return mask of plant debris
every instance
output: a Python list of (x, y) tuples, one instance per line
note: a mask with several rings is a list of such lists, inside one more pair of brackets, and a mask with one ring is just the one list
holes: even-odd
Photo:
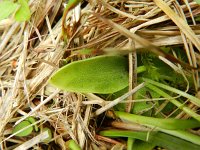
[[(101, 0), (84, 0), (66, 15), (66, 24), (68, 41), (64, 42), (62, 36), (62, 15), (64, 10), (65, 2), (61, 0), (30, 0), (29, 5), (31, 14), (30, 21), (20, 22), (15, 21), (13, 14), (8, 18), (0, 21), (0, 125), (0, 149), (19, 149), (23, 147), (27, 149), (32, 147), (35, 149), (66, 149), (66, 141), (73, 140), (75, 146), (79, 145), (81, 149), (126, 149), (126, 142), (122, 139), (111, 139), (98, 134), (98, 130), (109, 127), (114, 129), (111, 123), (116, 116), (108, 111), (105, 113), (97, 113), (96, 117), (94, 113), (98, 110), (116, 109), (130, 112), (133, 106), (135, 113), (137, 111), (148, 116), (155, 114), (167, 118), (171, 116), (178, 119), (186, 119), (194, 116), (200, 118), (198, 113), (199, 107), (189, 99), (195, 97), (196, 102), (200, 98), (198, 90), (200, 87), (198, 68), (200, 63), (200, 46), (199, 42), (200, 36), (199, 20), (200, 16), (200, 5), (192, 0), (177, 1), (164, 0), (109, 0), (105, 1)], [(59, 90), (49, 84), (49, 80), (54, 72), (55, 72), (64, 64), (102, 54), (113, 54), (122, 55), (129, 60), (129, 86), (125, 93), (121, 91), (112, 95), (104, 95), (88, 93), (78, 93)], [(152, 90), (148, 90), (144, 89), (135, 94), (128, 97), (126, 101), (119, 101), (115, 104), (111, 101), (130, 92), (137, 86), (140, 79), (137, 73), (137, 67), (141, 65), (141, 62), (148, 62), (144, 69), (143, 77), (156, 77), (154, 79), (164, 83), (174, 85), (177, 80), (176, 88), (189, 94), (193, 94), (193, 97), (185, 97), (176, 93), (172, 92), (171, 96), (160, 96)], [(30, 133), (25, 137), (19, 137), (12, 134), (13, 128), (29, 117), (35, 118), (33, 126), (37, 124), (39, 131), (34, 131)], [(171, 98), (180, 100), (180, 109), (183, 104), (184, 108), (179, 110), (169, 105)], [(46, 128), (52, 132), (52, 138), (49, 140), (47, 133), (42, 130)], [(92, 49), (91, 53), (81, 53), (81, 49)], [(190, 133), (200, 134), (199, 129), (193, 130), (191, 129)], [(173, 71), (178, 74), (176, 78), (170, 75)], [(139, 125), (138, 129), (144, 130), (148, 128)], [(159, 65), (165, 66), (166, 70), (159, 69)], [(144, 60), (144, 55), (148, 55), (148, 61)], [(43, 141), (48, 137), (48, 144)], [(138, 102), (143, 105), (137, 105)], [(179, 99), (181, 96), (185, 98)], [(191, 67), (186, 67), (186, 64)]]

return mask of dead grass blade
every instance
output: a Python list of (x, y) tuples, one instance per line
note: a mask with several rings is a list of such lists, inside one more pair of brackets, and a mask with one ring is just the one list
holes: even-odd
[(154, 1), (158, 7), (160, 7), (171, 19), (180, 29), (187, 37), (187, 38), (191, 40), (192, 43), (196, 46), (199, 51), (200, 51), (200, 44), (199, 40), (193, 31), (185, 21), (180, 17), (169, 7), (167, 3), (166, 3), (162, 0), (154, 0)]
[(196, 70), (197, 69), (199, 68), (195, 68), (189, 65), (188, 64), (181, 61), (171, 55), (167, 54), (161, 50), (160, 49), (160, 48), (152, 44), (152, 43), (145, 39), (135, 34), (130, 32), (129, 30), (122, 26), (117, 24), (110, 20), (106, 19), (102, 17), (97, 14), (94, 14), (95, 16), (104, 22), (108, 24), (116, 30), (123, 35), (125, 35), (127, 37), (132, 39), (141, 45), (147, 50), (152, 52), (157, 55), (165, 58), (170, 60), (171, 61), (175, 63), (178, 63), (182, 65), (187, 68)]
[(94, 114), (96, 116), (97, 116), (111, 108), (119, 103), (128, 97), (136, 92), (140, 89), (144, 87), (145, 83), (142, 83), (140, 84), (127, 93), (116, 99), (111, 102), (103, 107), (97, 110), (96, 111)]

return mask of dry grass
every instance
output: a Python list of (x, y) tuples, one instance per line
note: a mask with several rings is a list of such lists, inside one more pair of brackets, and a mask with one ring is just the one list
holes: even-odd
[[(0, 85), (1, 89), (0, 104), (0, 133), (1, 149), (20, 149), (20, 147), (27, 146), (27, 142), (29, 141), (28, 147), (32, 146), (36, 149), (40, 148), (39, 141), (34, 137), (43, 138), (38, 134), (34, 133), (26, 138), (18, 138), (11, 135), (12, 127), (29, 116), (36, 117), (40, 129), (46, 126), (52, 129), (54, 137), (52, 140), (59, 145), (62, 149), (66, 149), (64, 142), (71, 138), (78, 142), (82, 148), (84, 147), (90, 149), (95, 147), (100, 144), (102, 148), (110, 147), (101, 141), (108, 141), (108, 139), (102, 139), (95, 135), (96, 125), (95, 120), (92, 116), (95, 111), (94, 104), (98, 104), (103, 108), (108, 102), (93, 94), (86, 94), (72, 93), (60, 91), (55, 88), (48, 85), (48, 80), (52, 73), (59, 68), (59, 64), (61, 60), (66, 58), (66, 52), (78, 50), (84, 48), (103, 49), (119, 51), (128, 50), (134, 51), (145, 47), (151, 50), (158, 49), (159, 46), (184, 45), (190, 65), (196, 68), (199, 63), (200, 55), (195, 49), (200, 50), (200, 29), (193, 17), (200, 15), (200, 7), (192, 0), (177, 1), (175, 0), (143, 0), (139, 1), (127, 0), (124, 1), (114, 0), (106, 2), (102, 1), (98, 2), (94, 0), (90, 0), (90, 3), (84, 2), (84, 8), (78, 8), (67, 15), (67, 24), (70, 29), (69, 32), (70, 38), (66, 46), (64, 44), (61, 35), (61, 20), (63, 8), (63, 4), (62, 0), (31, 0), (30, 5), (32, 16), (30, 21), (26, 23), (21, 23), (15, 22), (12, 18), (0, 21)], [(136, 62), (134, 53), (129, 55), (130, 63), (130, 91), (135, 85), (135, 74)], [(199, 78), (197, 70), (192, 72), (196, 90), (199, 88)], [(127, 106), (127, 111), (130, 110), (130, 102)], [(191, 20), (189, 26), (186, 20)], [(117, 144), (115, 140), (109, 143)], [(186, 117), (184, 113), (179, 116)], [(81, 16), (77, 15), (81, 12)], [(86, 56), (78, 56), (84, 58)]]

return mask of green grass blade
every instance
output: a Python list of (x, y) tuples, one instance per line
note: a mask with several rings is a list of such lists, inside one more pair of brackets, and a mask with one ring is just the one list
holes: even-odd
[(133, 146), (133, 149), (131, 150), (154, 150), (152, 149), (156, 146), (154, 144), (139, 140), (135, 140), (135, 142)]
[[(114, 138), (121, 137), (128, 137), (141, 140), (143, 141), (147, 141), (148, 133), (149, 132), (135, 132), (131, 131), (117, 130), (105, 130), (103, 131), (102, 131), (99, 133), (100, 135)], [(151, 135), (157, 133), (155, 132), (151, 132)]]
[(181, 130), (168, 130), (159, 128), (158, 130), (171, 135), (175, 136), (190, 142), (196, 144), (200, 145), (200, 136), (193, 134), (187, 131)]
[(180, 138), (175, 137), (171, 135), (166, 134), (161, 132), (160, 132), (154, 136), (150, 141), (150, 142), (155, 143), (159, 146), (166, 148), (170, 150), (196, 150), (200, 149), (200, 146), (184, 140)]
[(123, 120), (135, 123), (139, 123), (140, 124), (145, 125), (152, 128), (153, 129), (161, 131), (172, 135), (178, 137), (196, 144), (199, 144), (200, 146), (200, 137), (198, 136), (183, 130), (180, 129), (183, 129), (199, 127), (199, 122), (195, 120), (189, 120), (171, 119), (172, 118), (165, 119), (149, 117), (136, 115), (123, 112), (116, 111), (115, 114), (118, 117)]
[(114, 130), (108, 130), (106, 131), (102, 131), (101, 130), (100, 135), (105, 136), (116, 138), (117, 137), (128, 137), (135, 138), (140, 140), (149, 142), (151, 144), (165, 148), (169, 150), (199, 150), (200, 148), (200, 146), (198, 145), (184, 140), (167, 134), (166, 133), (158, 132), (136, 132), (132, 131)]
[(200, 127), (200, 122), (193, 119), (185, 120), (169, 118), (164, 118), (166, 119), (161, 118), (157, 118), (144, 116), (132, 114), (124, 112), (116, 111), (115, 110), (115, 115), (121, 119), (124, 120), (140, 124), (148, 126), (154, 128), (158, 127), (161, 128), (171, 130), (180, 130), (184, 129)]
[(129, 137), (127, 141), (127, 150), (132, 150), (133, 149), (133, 145), (135, 140), (136, 139), (132, 138)]
[(200, 107), (200, 99), (199, 99), (196, 97), (189, 94), (185, 92), (169, 86), (155, 81), (148, 79), (144, 78), (146, 79), (142, 79), (146, 82), (149, 83), (164, 89), (169, 91), (172, 92), (173, 92), (182, 96), (189, 99), (191, 102)]
[(157, 93), (161, 96), (168, 99), (169, 101), (175, 105), (180, 109), (182, 110), (190, 116), (199, 121), (200, 121), (200, 115), (199, 115), (189, 108), (183, 105), (183, 104), (176, 100), (165, 92), (163, 91), (159, 88), (149, 83), (147, 83), (146, 86), (147, 87)]

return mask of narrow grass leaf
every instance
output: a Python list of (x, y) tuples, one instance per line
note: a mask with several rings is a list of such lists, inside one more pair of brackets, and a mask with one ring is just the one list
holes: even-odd
[[(171, 135), (160, 132), (159, 131), (157, 135), (152, 138), (152, 143), (156, 143), (158, 145), (162, 147), (164, 147), (170, 150), (180, 150), (178, 149), (185, 150), (196, 150), (200, 149), (200, 145), (196, 144), (193, 143), (182, 139), (177, 137), (175, 137)], [(186, 138), (189, 139), (189, 138), (190, 137)]]
[(199, 127), (199, 122), (195, 120), (186, 120), (174, 119), (170, 118), (166, 119), (157, 118), (142, 116), (136, 115), (123, 112), (115, 112), (115, 115), (119, 117), (120, 119), (131, 122), (140, 124), (145, 125), (152, 128), (153, 129), (158, 130), (171, 135), (178, 137), (196, 144), (200, 145), (200, 137), (184, 130), (191, 127), (192, 128)]
[[(133, 145), (134, 150), (154, 150), (152, 149), (156, 146), (154, 144), (139, 140), (135, 140), (135, 143)], [(132, 148), (131, 150), (133, 150)]]
[(133, 147), (135, 140), (134, 138), (130, 138), (130, 136), (127, 140), (127, 150), (132, 150), (133, 148)]
[(196, 135), (184, 130), (168, 130), (160, 128), (158, 128), (158, 130), (163, 132), (174, 136), (185, 140), (193, 143), (196, 144), (200, 145), (200, 136)]
[(132, 122), (144, 125), (155, 128), (156, 127), (157, 127), (170, 130), (179, 130), (191, 128), (200, 127), (200, 122), (193, 119), (185, 120), (169, 118), (164, 118), (166, 119), (161, 118), (157, 118), (144, 116), (132, 114), (124, 112), (116, 111), (115, 110), (115, 115), (121, 119), (124, 120), (131, 122)]
[(178, 101), (162, 90), (160, 90), (162, 89), (149, 83), (147, 83), (146, 86), (148, 88), (159, 94), (161, 96), (168, 99), (168, 100), (180, 109), (182, 110), (190, 116), (199, 121), (200, 121), (200, 115), (195, 112), (188, 107)]
[(120, 138), (125, 137), (133, 138), (148, 142), (149, 143), (153, 145), (151, 146), (160, 146), (169, 150), (175, 150), (179, 149), (184, 150), (198, 150), (200, 147), (199, 145), (192, 143), (176, 137), (169, 135), (165, 133), (159, 132), (136, 132), (132, 131), (116, 130), (108, 130), (104, 131), (101, 131), (99, 134), (103, 136), (111, 137), (115, 138), (120, 137)]
[[(143, 141), (147, 141), (148, 133), (149, 132), (136, 132), (132, 131), (116, 130), (103, 130), (105, 131), (100, 131), (99, 135), (100, 133), (100, 135), (114, 138), (121, 137), (119, 138), (128, 137), (141, 140)], [(155, 132), (151, 132), (151, 135), (157, 133)]]
[(196, 97), (189, 94), (185, 92), (169, 86), (155, 81), (148, 79), (142, 79), (145, 81), (149, 83), (164, 89), (169, 91), (180, 95), (186, 98), (188, 98), (188, 100), (189, 100), (196, 105), (200, 107), (200, 99), (199, 99)]
[(74, 92), (89, 93), (103, 93), (103, 94), (116, 92), (128, 86), (128, 68), (127, 59), (121, 56), (98, 56), (96, 57), (95, 57), (70, 63), (57, 71), (51, 78), (49, 82), (53, 85), (60, 89)]

